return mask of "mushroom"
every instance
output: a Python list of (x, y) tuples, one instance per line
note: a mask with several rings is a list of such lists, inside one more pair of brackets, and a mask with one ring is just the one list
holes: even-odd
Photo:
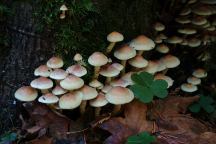
[(95, 115), (96, 117), (100, 115), (101, 107), (106, 106), (104, 105), (108, 104), (108, 102), (106, 98), (105, 97), (104, 93), (100, 92), (95, 99), (90, 100), (90, 106), (95, 107), (96, 107), (95, 111)]
[(106, 65), (102, 67), (100, 71), (100, 75), (101, 75), (107, 78), (106, 81), (106, 83), (110, 83), (110, 82), (112, 78), (113, 77), (118, 76), (120, 73), (121, 72), (112, 65)]
[(47, 93), (45, 94), (40, 97), (39, 96), (38, 102), (48, 104), (54, 104), (58, 102), (59, 100), (59, 98), (53, 94), (51, 93)]
[(60, 81), (60, 86), (65, 89), (68, 90), (72, 91), (80, 88), (84, 85), (84, 81), (80, 78), (74, 75), (68, 75), (65, 79)]
[(187, 78), (187, 82), (194, 85), (199, 85), (201, 83), (201, 79), (200, 79), (196, 77), (192, 76)]
[(179, 17), (175, 19), (176, 22), (182, 24), (187, 24), (191, 23), (191, 20), (186, 17)]
[(110, 85), (113, 87), (119, 86), (123, 87), (127, 87), (130, 83), (120, 78), (121, 79), (117, 79), (110, 82)]
[(158, 71), (158, 62), (157, 61), (149, 60), (148, 63), (147, 67), (144, 68), (144, 71), (149, 73), (154, 74)]
[(196, 89), (198, 89), (196, 85), (193, 85), (189, 83), (185, 83), (181, 85), (181, 90), (185, 92), (194, 92), (198, 90)]
[(108, 54), (111, 52), (117, 41), (118, 42), (123, 41), (124, 37), (121, 33), (114, 31), (115, 32), (111, 32), (107, 37), (107, 39), (110, 43), (111, 42), (109, 46), (107, 47), (106, 52)]
[(63, 67), (63, 60), (61, 58), (57, 57), (53, 57), (51, 58), (47, 61), (47, 65), (50, 69), (51, 68), (55, 69)]
[(100, 67), (104, 65), (108, 62), (108, 58), (102, 53), (100, 52), (94, 52), (88, 59), (88, 63), (93, 66), (94, 66), (94, 74), (93, 79), (97, 79), (99, 75)]
[(76, 53), (73, 58), (74, 62), (75, 61), (80, 65), (84, 65), (85, 66), (86, 65), (84, 61), (83, 62), (83, 58), (81, 54), (77, 53)]
[(199, 16), (195, 16), (197, 17), (192, 18), (192, 22), (191, 20), (192, 24), (200, 26), (201, 25), (203, 25), (207, 23), (207, 19), (205, 17)]
[(67, 72), (70, 74), (74, 75), (78, 77), (81, 77), (87, 74), (87, 72), (86, 68), (79, 64), (74, 64), (76, 65), (73, 65), (67, 68), (66, 71)]
[(120, 78), (123, 80), (127, 82), (129, 86), (130, 85), (133, 85), (134, 83), (131, 78), (132, 74), (134, 74), (134, 72), (129, 72), (125, 74)]
[(121, 64), (123, 65), (124, 69), (122, 70), (122, 74), (126, 73), (125, 72), (125, 69), (127, 60), (132, 58), (136, 56), (136, 52), (135, 49), (134, 49), (131, 47), (127, 45), (124, 46), (120, 48), (114, 52), (114, 56), (118, 59), (121, 60)]
[(174, 81), (171, 77), (165, 75), (160, 73), (159, 73), (155, 75), (154, 78), (156, 80), (165, 80), (168, 84), (168, 88), (172, 86)]
[(130, 42), (130, 47), (134, 48), (134, 49), (139, 51), (138, 54), (138, 55), (142, 55), (144, 51), (148, 51), (153, 49), (155, 46), (155, 45), (154, 41), (147, 37), (143, 35), (141, 35), (139, 36)]
[(159, 31), (163, 31), (165, 28), (165, 27), (162, 23), (158, 22), (156, 24), (155, 22), (154, 28), (155, 30), (159, 32)]
[(83, 95), (81, 106), (80, 104), (80, 113), (83, 114), (85, 113), (85, 109), (87, 104), (87, 100), (89, 100), (93, 99), (97, 97), (98, 93), (95, 88), (90, 87), (90, 86), (85, 85), (80, 89), (80, 93), (81, 91)]
[(189, 7), (185, 7), (187, 8), (182, 9), (179, 15), (184, 16), (189, 15), (191, 13), (191, 9)]
[(200, 46), (201, 42), (202, 41), (196, 38), (192, 38), (188, 40), (188, 46), (192, 47), (196, 47)]
[(38, 89), (40, 89), (42, 93), (48, 93), (48, 90), (53, 87), (53, 81), (45, 77), (40, 77), (34, 80), (30, 83), (31, 87)]
[(183, 40), (183, 39), (177, 36), (171, 36), (173, 37), (169, 37), (167, 40), (168, 43), (173, 44), (177, 44), (182, 42)]
[(66, 7), (67, 6), (63, 4), (60, 8), (60, 11), (62, 11), (61, 15), (60, 13), (60, 18), (63, 19), (65, 18), (65, 12), (69, 9)]
[(61, 95), (67, 93), (67, 90), (63, 89), (61, 86), (57, 85), (56, 84), (55, 88), (52, 89), (52, 93), (55, 95)]
[(166, 66), (166, 68), (163, 72), (163, 74), (166, 74), (169, 68), (173, 68), (177, 67), (180, 63), (180, 60), (175, 56), (168, 54), (170, 55), (167, 55), (161, 58), (160, 61), (162, 61), (162, 64), (163, 62)]
[(29, 86), (24, 86), (16, 90), (15, 94), (15, 98), (21, 101), (28, 102), (33, 101), (37, 98), (38, 94), (37, 90), (36, 90), (33, 88)]
[(165, 54), (169, 52), (169, 47), (164, 44), (161, 44), (156, 47), (156, 51), (158, 51), (160, 53)]
[(110, 84), (106, 84), (101, 90), (103, 93), (107, 93), (112, 87)]
[(118, 86), (116, 87), (114, 87), (109, 90), (105, 95), (106, 98), (108, 102), (115, 105), (114, 107), (113, 114), (115, 114), (119, 112), (121, 108), (121, 105), (124, 104), (131, 102), (134, 98), (134, 94), (133, 93), (130, 89)]
[(199, 68), (195, 70), (194, 71), (192, 74), (193, 76), (199, 78), (203, 78), (207, 77), (207, 73), (204, 69), (200, 68)]
[(90, 86), (97, 89), (103, 86), (103, 83), (100, 82), (96, 79), (92, 80), (89, 84), (89, 86)]
[(199, 15), (203, 16), (207, 16), (212, 15), (212, 13), (211, 9), (207, 6), (201, 5), (197, 5), (199, 6), (194, 7), (192, 10), (193, 13)]
[(148, 61), (147, 60), (143, 58), (144, 57), (140, 55), (136, 55), (136, 56), (128, 61), (129, 64), (134, 67), (140, 69), (138, 68), (143, 68), (147, 66), (148, 65)]
[(197, 33), (197, 30), (192, 28), (182, 28), (177, 30), (178, 32), (179, 33), (187, 35), (191, 35)]
[(36, 76), (49, 77), (51, 72), (53, 72), (51, 71), (53, 70), (45, 65), (40, 65), (39, 67), (35, 69), (34, 74)]
[(65, 70), (61, 69), (53, 69), (55, 70), (51, 72), (49, 77), (57, 81), (56, 82), (58, 85), (61, 79), (62, 80), (66, 78), (68, 74)]
[(64, 95), (60, 97), (59, 102), (59, 107), (62, 109), (74, 109), (80, 106), (80, 105), (82, 101), (82, 97), (83, 97), (82, 93), (78, 91), (73, 91), (75, 92), (72, 92), (65, 94)]

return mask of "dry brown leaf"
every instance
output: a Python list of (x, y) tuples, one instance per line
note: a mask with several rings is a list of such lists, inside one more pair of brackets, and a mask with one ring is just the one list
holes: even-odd
[(190, 144), (216, 144), (216, 133), (209, 132), (205, 132), (203, 133), (197, 137), (193, 140), (192, 141)]
[(53, 141), (53, 139), (51, 138), (49, 138), (45, 136), (38, 138), (33, 140), (27, 143), (32, 144), (54, 144)]

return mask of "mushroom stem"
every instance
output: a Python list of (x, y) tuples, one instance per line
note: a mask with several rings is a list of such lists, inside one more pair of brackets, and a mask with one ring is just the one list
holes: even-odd
[(165, 74), (167, 73), (168, 69), (167, 67), (166, 69), (162, 71), (162, 74), (166, 75)]
[(121, 74), (124, 75), (125, 73), (126, 63), (127, 61), (126, 60), (122, 60), (121, 63), (122, 64), (124, 68), (122, 69)]
[(137, 55), (141, 55), (145, 52), (143, 50), (139, 50), (137, 54)]
[(49, 90), (47, 89), (45, 89), (40, 91), (42, 92), (40, 93), (45, 94), (49, 92)]
[(97, 65), (94, 69), (94, 75), (93, 79), (97, 79), (99, 75), (100, 67), (98, 66), (97, 68)]
[(85, 109), (87, 104), (87, 101), (85, 100), (83, 100), (80, 106), (80, 113), (83, 114), (85, 113)]
[(112, 50), (116, 43), (115, 42), (111, 42), (107, 48), (106, 51), (107, 54), (109, 54)]
[(115, 105), (112, 113), (115, 115), (115, 113), (116, 115), (119, 111), (120, 113), (121, 107), (120, 103), (119, 105)]
[(98, 117), (100, 115), (101, 107), (96, 107), (95, 110), (95, 117)]
[(106, 79), (106, 83), (109, 84), (111, 82), (112, 78), (113, 77), (107, 77)]

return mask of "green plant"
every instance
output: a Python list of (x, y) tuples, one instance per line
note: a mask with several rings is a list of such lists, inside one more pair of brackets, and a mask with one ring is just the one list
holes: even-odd
[(1, 136), (0, 137), (0, 144), (3, 144), (10, 143), (16, 140), (17, 138), (17, 134), (13, 132), (9, 133), (7, 133)]
[(167, 82), (164, 80), (154, 80), (154, 79), (153, 75), (146, 72), (142, 72), (138, 74), (138, 73), (132, 75), (132, 77), (131, 77), (135, 84), (130, 87), (130, 88), (134, 93), (137, 98), (141, 101), (145, 103), (148, 103), (152, 101), (154, 96), (158, 97), (159, 98), (165, 98), (168, 94), (167, 88), (168, 86)]
[(214, 102), (214, 99), (212, 97), (208, 96), (201, 95), (199, 101), (196, 101), (198, 102), (192, 104), (189, 108), (189, 109), (191, 112), (196, 113), (200, 112), (201, 110), (202, 109), (208, 113), (211, 113), (215, 111), (215, 107), (213, 106)]
[(128, 137), (127, 142), (126, 144), (149, 144), (156, 141), (156, 137), (151, 135), (147, 132), (141, 132), (143, 133), (139, 133), (139, 134)]

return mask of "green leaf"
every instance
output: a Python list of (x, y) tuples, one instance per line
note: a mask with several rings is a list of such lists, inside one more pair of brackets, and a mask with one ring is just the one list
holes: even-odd
[(143, 81), (143, 84), (146, 86), (150, 87), (154, 80), (154, 76), (151, 74), (147, 72), (141, 72), (139, 75)]
[(138, 85), (132, 85), (130, 88), (133, 92), (136, 98), (137, 98), (141, 101), (145, 103), (148, 103), (152, 101), (153, 99), (153, 92), (148, 88), (144, 86)]
[(209, 105), (213, 103), (214, 103), (214, 102), (213, 98), (212, 98), (208, 96), (201, 96), (199, 102), (199, 104), (203, 106), (204, 107), (207, 105)]
[(164, 80), (156, 80), (152, 83), (151, 87), (150, 87), (155, 96), (159, 97), (160, 98), (165, 98), (168, 94), (167, 88), (168, 86), (167, 82)]
[(202, 108), (208, 113), (212, 113), (215, 109), (212, 105), (206, 105), (206, 106)]
[(189, 109), (190, 111), (194, 113), (198, 113), (199, 112), (201, 108), (199, 104), (197, 103), (193, 104), (189, 107)]
[(17, 134), (15, 133), (8, 133), (4, 135), (3, 135), (0, 140), (0, 144), (1, 144), (1, 141), (2, 143), (15, 141), (17, 137)]
[(128, 137), (127, 142), (126, 144), (151, 144), (151, 143), (156, 141), (156, 137), (155, 136), (151, 136), (148, 132), (141, 132), (143, 133), (139, 133), (139, 134)]
[(143, 85), (143, 81), (139, 74), (135, 73), (136, 74), (132, 74), (131, 78), (133, 81), (134, 83), (135, 81), (135, 84)]

